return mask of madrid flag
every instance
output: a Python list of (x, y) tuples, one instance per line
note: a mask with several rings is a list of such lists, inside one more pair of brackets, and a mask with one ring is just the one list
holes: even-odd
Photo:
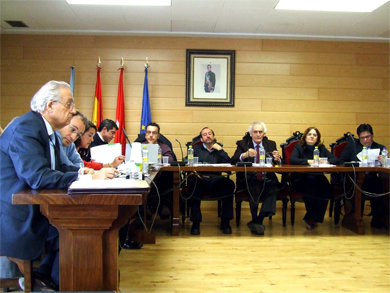
[(116, 132), (115, 139), (115, 143), (121, 143), (122, 147), (122, 154), (125, 155), (126, 145), (126, 141), (125, 136), (123, 132), (123, 129), (125, 129), (125, 122), (124, 101), (123, 80), (123, 75), (124, 67), (120, 68), (120, 74), (118, 90), (117, 104), (116, 113), (116, 123), (118, 127), (118, 131)]

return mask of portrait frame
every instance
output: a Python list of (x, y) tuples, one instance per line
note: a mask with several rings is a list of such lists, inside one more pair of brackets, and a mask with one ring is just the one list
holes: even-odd
[(214, 50), (192, 49), (186, 49), (186, 106), (191, 106), (234, 107), (235, 77), (235, 50)]

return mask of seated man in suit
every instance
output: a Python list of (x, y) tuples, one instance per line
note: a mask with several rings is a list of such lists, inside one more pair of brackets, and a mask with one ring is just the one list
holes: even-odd
[[(201, 203), (202, 195), (204, 191), (209, 191), (213, 197), (222, 201), (221, 223), (220, 226), (222, 233), (227, 234), (231, 234), (232, 232), (229, 221), (233, 218), (233, 196), (235, 185), (232, 180), (224, 176), (219, 172), (208, 172), (207, 174), (202, 172), (192, 177), (196, 180), (190, 180), (189, 185), (190, 192), (193, 194), (190, 200), (191, 214), (190, 219), (193, 223), (191, 229), (191, 235), (200, 235), (200, 223), (202, 220), (202, 216), (200, 207)], [(200, 140), (202, 143), (194, 146), (194, 156), (199, 158), (199, 162), (215, 164), (220, 163), (230, 163), (230, 158), (228, 155), (223, 149), (221, 145), (215, 142), (215, 135), (213, 130), (208, 127), (204, 127), (200, 132)]]
[[(61, 161), (58, 148), (59, 142), (54, 132), (68, 125), (75, 111), (75, 105), (70, 87), (66, 82), (50, 81), (43, 86), (33, 97), (31, 101), (31, 111), (17, 118), (11, 123), (0, 137), (0, 223), (0, 254), (12, 258), (33, 260), (41, 256), (44, 246), (47, 255), (51, 262), (44, 262), (48, 271), (47, 277), (58, 287), (59, 280), (58, 245), (58, 234), (41, 213), (38, 205), (12, 205), (12, 194), (21, 191), (31, 189), (65, 189), (78, 178), (78, 172), (70, 172)], [(102, 179), (114, 177), (114, 169), (110, 169), (106, 172), (94, 173), (93, 178)], [(53, 228), (49, 233), (49, 227)]]
[(116, 132), (118, 129), (118, 127), (114, 121), (110, 119), (106, 119), (101, 122), (95, 135), (91, 144), (91, 147), (97, 146), (110, 143), (115, 137)]
[[(237, 181), (237, 189), (246, 189), (249, 185), (249, 196), (250, 208), (252, 216), (252, 221), (247, 224), (252, 233), (259, 235), (264, 235), (265, 226), (263, 224), (263, 219), (275, 214), (276, 206), (276, 198), (279, 191), (279, 183), (275, 173), (250, 173), (244, 174), (241, 172), (236, 175)], [(280, 162), (280, 155), (277, 150), (275, 142), (268, 139), (265, 135), (267, 131), (266, 125), (262, 122), (257, 121), (251, 123), (248, 131), (242, 140), (236, 142), (237, 148), (232, 159), (232, 164), (236, 164), (238, 162), (245, 162), (259, 163), (259, 152), (261, 148), (264, 148), (267, 155), (272, 156), (274, 162)], [(259, 214), (258, 211), (258, 206), (260, 201), (263, 201)]]
[[(380, 154), (385, 147), (373, 140), (374, 135), (372, 126), (369, 124), (362, 124), (358, 126), (357, 131), (358, 139), (354, 139), (348, 143), (341, 154), (340, 159), (341, 163), (353, 161), (358, 161), (357, 155), (361, 152), (364, 146), (368, 149), (380, 149)], [(389, 227), (389, 223), (384, 219), (385, 211), (385, 204), (383, 196), (376, 197), (364, 196), (370, 198), (372, 216), (371, 225), (374, 228), (380, 229)], [(380, 194), (383, 192), (383, 188), (381, 180), (376, 172), (367, 172), (362, 185), (362, 190), (373, 193)], [(381, 155), (376, 159), (381, 161)]]
[[(170, 146), (168, 144), (163, 141), (160, 132), (160, 128), (159, 124), (152, 122), (147, 125), (145, 130), (145, 134), (140, 134), (134, 142), (140, 142), (143, 144), (158, 144), (160, 147), (162, 156), (168, 156), (168, 162), (170, 163), (176, 159), (176, 157)], [(157, 186), (158, 186), (161, 198), (161, 205), (158, 211), (161, 219), (165, 219), (169, 218), (171, 213), (170, 211), (173, 186), (172, 185), (172, 172), (163, 172), (157, 179)], [(157, 210), (158, 203), (154, 189), (148, 197), (148, 205), (150, 209), (153, 213)]]

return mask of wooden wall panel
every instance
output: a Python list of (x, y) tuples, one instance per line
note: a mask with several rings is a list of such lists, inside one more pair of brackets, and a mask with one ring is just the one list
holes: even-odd
[[(149, 57), (149, 89), (152, 118), (161, 125), (162, 132), (172, 141), (176, 154), (181, 157), (179, 146), (175, 139), (179, 139), (183, 145), (193, 137), (206, 125), (214, 129), (219, 141), (223, 142), (225, 148), (231, 156), (235, 149), (235, 143), (247, 131), (249, 123), (255, 120), (262, 120), (268, 125), (268, 136), (279, 145), (296, 130), (304, 131), (306, 127), (314, 125), (320, 129), (326, 146), (348, 131), (355, 132), (358, 125), (364, 121), (373, 125), (376, 141), (390, 146), (389, 111), (389, 43), (245, 39), (237, 38), (206, 38), (101, 36), (1, 35), (1, 99), (0, 122), (3, 127), (15, 116), (20, 115), (29, 110), (29, 100), (42, 84), (51, 79), (69, 81), (70, 66), (75, 66), (75, 99), (77, 107), (91, 118), (96, 78), (96, 65), (99, 55), (102, 63), (103, 114), (105, 118), (115, 119), (120, 59), (124, 57), (125, 65), (124, 83), (126, 127), (131, 139), (135, 139), (139, 130), (143, 90), (145, 57)], [(235, 107), (185, 107), (186, 60), (186, 49), (228, 49), (236, 51), (235, 98)]]

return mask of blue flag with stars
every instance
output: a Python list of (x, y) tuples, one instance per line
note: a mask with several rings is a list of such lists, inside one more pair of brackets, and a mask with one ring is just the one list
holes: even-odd
[(145, 68), (145, 77), (144, 82), (143, 97), (142, 110), (141, 119), (140, 134), (145, 133), (146, 129), (146, 127), (150, 122), (151, 124), (151, 115), (149, 99), (148, 83), (147, 72), (147, 65)]

